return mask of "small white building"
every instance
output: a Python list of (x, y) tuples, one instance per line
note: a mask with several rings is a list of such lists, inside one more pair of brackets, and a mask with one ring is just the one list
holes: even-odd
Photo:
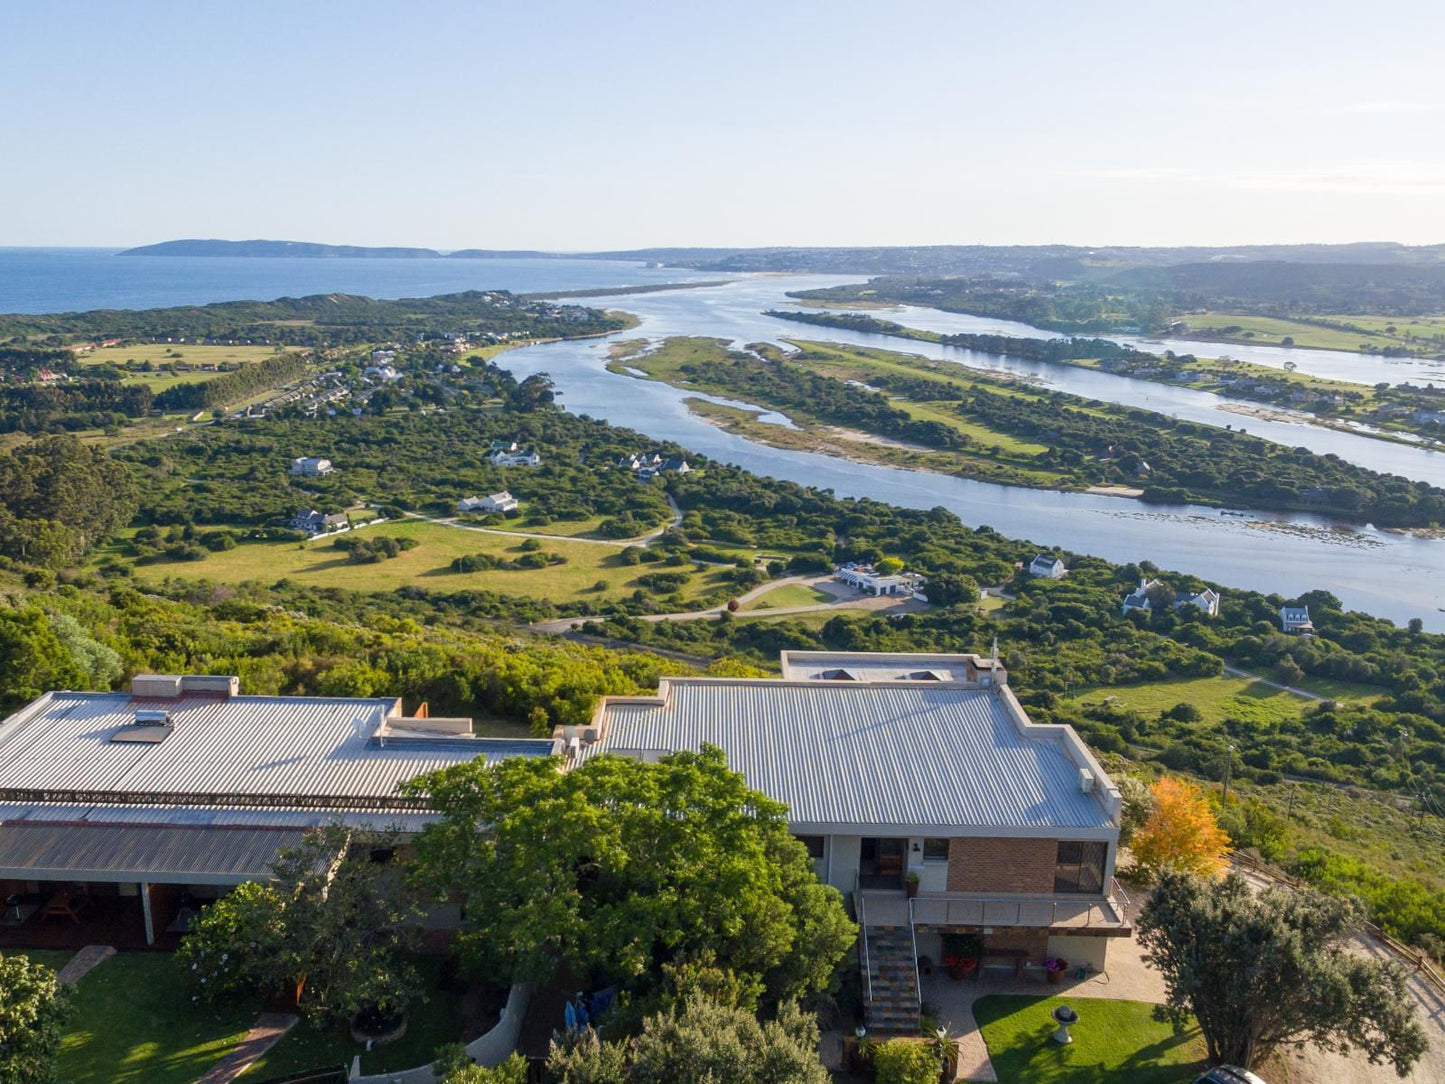
[(1314, 631), (1307, 606), (1286, 605), (1281, 607), (1280, 614), (1281, 625), (1283, 632), (1304, 635), (1312, 635)]
[(294, 476), (322, 476), (330, 474), (335, 470), (329, 459), (317, 457), (300, 457), (292, 460), (290, 464), (290, 474)]
[(1212, 589), (1207, 588), (1199, 592), (1187, 595), (1177, 600), (1173, 605), (1177, 612), (1190, 605), (1196, 606), (1211, 617), (1219, 615), (1220, 595)]
[(1062, 579), (1068, 570), (1060, 558), (1047, 554), (1038, 554), (1030, 563), (1028, 570), (1031, 576), (1046, 577), (1052, 579)]
[(508, 491), (504, 490), (484, 497), (471, 497), (465, 498), (458, 502), (457, 509), (459, 513), (481, 512), (486, 513), (504, 513), (516, 510), (519, 506), (519, 502)]
[(384, 382), (394, 382), (402, 379), (402, 374), (389, 364), (367, 366), (363, 371), (363, 375), (368, 378), (380, 380)]
[(540, 466), (542, 461), (540, 455), (533, 450), (515, 451), (496, 450), (489, 457), (489, 462), (496, 467), (512, 467), (516, 466), (531, 467)]

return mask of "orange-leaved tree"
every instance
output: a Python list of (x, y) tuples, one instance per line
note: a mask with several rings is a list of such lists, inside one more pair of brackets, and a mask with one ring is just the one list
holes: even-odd
[(1151, 872), (1173, 868), (1205, 876), (1216, 876), (1224, 870), (1230, 849), (1230, 838), (1219, 826), (1206, 796), (1200, 787), (1186, 781), (1164, 776), (1150, 788), (1154, 801), (1154, 810), (1148, 821), (1133, 837), (1130, 847), (1137, 862)]

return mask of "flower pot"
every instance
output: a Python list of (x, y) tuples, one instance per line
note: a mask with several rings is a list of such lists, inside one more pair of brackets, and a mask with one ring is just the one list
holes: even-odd
[(910, 878), (905, 880), (906, 897), (911, 899), (917, 897), (919, 890), (919, 881), (915, 878)]
[(947, 969), (950, 978), (955, 981), (960, 981), (967, 975), (967, 969), (960, 963), (958, 964), (950, 964)]
[(1064, 972), (1061, 970), (1046, 970), (1046, 976), (1049, 984), (1057, 985), (1061, 985)]

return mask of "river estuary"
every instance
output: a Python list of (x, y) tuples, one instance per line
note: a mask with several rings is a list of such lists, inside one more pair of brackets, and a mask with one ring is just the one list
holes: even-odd
[[(642, 318), (640, 327), (606, 339), (551, 343), (510, 352), (500, 362), (521, 376), (544, 370), (554, 378), (567, 408), (672, 441), (760, 474), (831, 489), (840, 496), (866, 497), (913, 507), (945, 506), (971, 525), (987, 524), (1005, 534), (1125, 562), (1145, 559), (1221, 583), (1289, 596), (1320, 587), (1335, 593), (1348, 605), (1402, 622), (1419, 616), (1431, 630), (1445, 629), (1445, 541), (1342, 525), (1316, 517), (1257, 513), (1231, 518), (1205, 507), (1145, 505), (1125, 498), (1034, 490), (849, 462), (817, 454), (771, 448), (721, 430), (688, 412), (684, 392), (663, 384), (606, 371), (607, 349), (613, 340), (688, 335), (717, 337), (740, 343), (805, 337), (888, 347), (989, 368), (1030, 374), (1063, 391), (1134, 405), (1214, 425), (1230, 424), (1269, 439), (1335, 454), (1370, 467), (1437, 483), (1445, 482), (1445, 455), (1293, 422), (1268, 422), (1223, 411), (1216, 395), (1063, 366), (1017, 361), (927, 344), (811, 327), (761, 316), (765, 309), (791, 307), (785, 292), (858, 280), (833, 276), (757, 276), (719, 287), (625, 296), (609, 302)], [(1039, 334), (1031, 327), (935, 313), (959, 323), (947, 329)], [(912, 326), (926, 326), (913, 317), (933, 310), (919, 309), (892, 318)]]

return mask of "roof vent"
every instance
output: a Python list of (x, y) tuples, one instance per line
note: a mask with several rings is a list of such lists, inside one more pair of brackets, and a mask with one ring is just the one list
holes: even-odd
[(1082, 793), (1092, 793), (1095, 783), (1095, 778), (1093, 773), (1089, 769), (1081, 768), (1078, 775), (1080, 789)]
[(856, 676), (851, 670), (838, 668), (836, 669), (829, 669), (821, 671), (821, 678), (825, 680), (840, 680), (853, 681), (858, 680)]

